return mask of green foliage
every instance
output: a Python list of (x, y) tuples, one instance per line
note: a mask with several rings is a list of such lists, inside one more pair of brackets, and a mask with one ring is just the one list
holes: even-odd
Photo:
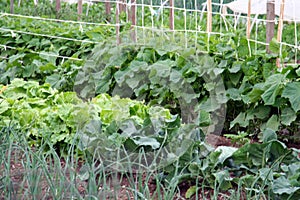
[[(216, 189), (227, 190), (236, 184), (241, 186), (251, 193), (248, 197), (254, 195), (257, 197), (261, 197), (265, 195), (269, 196), (273, 198), (287, 199), (290, 197), (297, 197), (299, 194), (299, 181), (294, 178), (299, 177), (296, 175), (299, 168), (299, 159), (298, 155), (299, 151), (289, 149), (282, 143), (276, 140), (272, 140), (261, 144), (247, 144), (237, 149), (237, 148), (221, 146), (210, 152), (208, 156), (191, 162), (189, 165), (188, 169), (192, 176), (199, 176), (204, 177), (207, 184)], [(190, 196), (195, 192), (195, 188), (191, 187), (187, 195)]]
[[(47, 82), (57, 89), (68, 91), (72, 90), (74, 80), (78, 71), (84, 63), (84, 59), (90, 54), (96, 43), (103, 40), (111, 35), (113, 30), (109, 27), (95, 27), (91, 25), (71, 24), (22, 18), (7, 17), (2, 17), (0, 24), (2, 29), (0, 30), (1, 34), (0, 41), (3, 46), (1, 47), (0, 56), (8, 59), (3, 59), (0, 63), (0, 72), (1, 74), (0, 83), (6, 84), (15, 78), (23, 78), (29, 80), (35, 80), (41, 83)], [(66, 57), (71, 57), (71, 59), (65, 58)]]
[[(20, 2), (16, 1), (14, 3), (14, 13), (24, 15), (37, 16), (47, 18), (56, 18), (66, 20), (77, 20), (78, 18), (77, 8), (77, 4), (71, 4), (61, 1), (61, 7), (60, 11), (56, 12), (56, 3), (51, 1), (45, 0), (39, 0), (35, 6), (34, 1), (24, 1)], [(107, 18), (104, 8), (103, 4), (93, 4), (91, 7), (87, 4), (83, 4), (83, 14), (79, 17), (84, 21), (104, 23)], [(0, 4), (2, 6), (0, 11), (10, 13), (10, 5), (9, 1), (5, 2), (1, 1)]]
[(70, 144), (75, 140), (81, 139), (82, 148), (95, 148), (89, 144), (94, 142), (90, 135), (84, 133), (93, 134), (94, 138), (103, 140), (102, 147), (111, 148), (114, 146), (119, 147), (130, 140), (134, 145), (129, 148), (134, 149), (140, 146), (150, 146), (154, 149), (159, 148), (161, 142), (164, 138), (166, 133), (172, 135), (172, 131), (177, 125), (179, 121), (177, 117), (170, 114), (168, 110), (160, 107), (149, 107), (140, 102), (127, 99), (121, 99), (117, 96), (111, 97), (106, 94), (99, 95), (90, 102), (84, 102), (73, 92), (68, 92), (60, 93), (56, 90), (51, 88), (49, 84), (40, 85), (36, 82), (32, 81), (24, 81), (20, 79), (14, 79), (10, 85), (6, 86), (1, 85), (1, 109), (0, 124), (1, 128), (8, 127), (12, 124), (17, 128), (27, 132), (27, 137), (33, 139), (33, 143), (37, 146), (42, 138), (48, 138), (54, 146), (58, 144), (63, 145)]
[(113, 44), (106, 42), (96, 47), (94, 53), (91, 57), (92, 62), (87, 62), (82, 70), (78, 72), (74, 87), (75, 89), (82, 98), (91, 98), (94, 94), (106, 93), (143, 100), (150, 105), (154, 105), (158, 104), (170, 109), (173, 114), (180, 114), (184, 122), (190, 122), (193, 120), (201, 120), (200, 126), (210, 126), (211, 122), (209, 113), (213, 112), (220, 108), (225, 102), (223, 81), (220, 75), (223, 69), (216, 66), (214, 60), (209, 56), (196, 52), (192, 49), (184, 49), (179, 46), (169, 45), (164, 47), (164, 49), (154, 48), (155, 44), (141, 46), (132, 44), (122, 45), (117, 47)]
[[(150, 170), (156, 169), (161, 175), (160, 179), (171, 186), (189, 179), (200, 181), (203, 188), (213, 188), (218, 191), (241, 187), (247, 192), (247, 198), (292, 199), (299, 199), (300, 194), (299, 171), (299, 152), (294, 149), (289, 149), (278, 140), (280, 131), (284, 129), (290, 130), (292, 135), (298, 128), (300, 104), (299, 66), (290, 66), (279, 70), (275, 64), (277, 56), (286, 61), (295, 57), (294, 52), (272, 40), (270, 47), (274, 54), (270, 55), (265, 54), (263, 46), (255, 46), (243, 36), (243, 30), (233, 30), (218, 36), (199, 33), (195, 45), (188, 48), (181, 44), (196, 39), (187, 33), (184, 39), (174, 33), (164, 36), (154, 31), (149, 34), (144, 30), (144, 45), (127, 43), (127, 26), (122, 26), (122, 45), (118, 46), (108, 38), (114, 34), (114, 29), (107, 26), (79, 25), (2, 16), (0, 43), (9, 47), (1, 47), (0, 78), (0, 117), (0, 129), (5, 130), (12, 127), (24, 134), (31, 145), (37, 146), (46, 141), (64, 151), (71, 144), (75, 144), (78, 150), (91, 153), (104, 160), (103, 164), (125, 164), (132, 159), (141, 158), (141, 151), (153, 160), (147, 160)], [(205, 142), (206, 128), (214, 125), (213, 133), (220, 127), (232, 141), (242, 145), (239, 149), (221, 146), (215, 149)], [(67, 12), (56, 13), (52, 5), (45, 2), (27, 12), (65, 19), (73, 19), (78, 17)], [(160, 20), (168, 15), (168, 11), (162, 14), (155, 10), (154, 26), (161, 28), (168, 27), (167, 20), (162, 24)], [(185, 25), (181, 15), (187, 13), (180, 12), (175, 16), (178, 21), (175, 28), (181, 28)], [(185, 198), (191, 198), (197, 191), (198, 185), (190, 187)], [(249, 144), (249, 137), (258, 137), (262, 143)], [(103, 12), (103, 7), (95, 6), (93, 12)], [(63, 11), (71, 11), (72, 6), (63, 5)], [(286, 34), (287, 41), (294, 41), (292, 34)], [(151, 19), (150, 9), (146, 9), (145, 16)], [(226, 117), (224, 124), (216, 115)], [(121, 19), (122, 23), (127, 20), (123, 12)], [(89, 175), (83, 174), (81, 178), (89, 180)], [(73, 89), (83, 98), (89, 101), (84, 101), (77, 96)], [(265, 35), (264, 28), (257, 36)], [(187, 14), (188, 20), (195, 17)], [(118, 156), (127, 159), (124, 163)], [(194, 27), (194, 20), (188, 28)], [(186, 6), (194, 7), (194, 2)], [(64, 60), (66, 56), (74, 59)], [(292, 31), (289, 25), (286, 31)], [(146, 20), (146, 24), (153, 23)]]

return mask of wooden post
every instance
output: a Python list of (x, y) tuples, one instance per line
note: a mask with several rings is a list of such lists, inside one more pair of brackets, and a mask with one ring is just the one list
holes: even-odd
[(82, 2), (83, 4), (82, 0), (78, 0), (78, 5), (77, 6), (78, 12), (77, 10), (78, 18), (78, 22), (81, 18), (82, 14)]
[[(282, 35), (283, 21), (284, 14), (285, 0), (281, 0), (280, 11), (279, 21), (278, 25), (277, 40), (278, 43), (281, 43), (282, 39)], [(277, 57), (276, 62), (277, 67), (280, 67), (280, 58), (278, 58)]]
[(207, 31), (208, 33), (212, 31), (212, 0), (207, 0)]
[(270, 49), (269, 48), (269, 44), (273, 37), (274, 37), (275, 19), (275, 0), (268, 0), (267, 3), (267, 16), (266, 33), (266, 44), (267, 42), (266, 51), (267, 53), (271, 53)]
[(248, 0), (248, 6), (247, 21), (247, 34), (246, 32), (247, 39), (250, 39), (251, 27), (251, 7), (252, 3), (251, 5), (251, 0)]
[(106, 19), (109, 23), (111, 21), (111, 17), (110, 19), (111, 13), (111, 6), (110, 2), (105, 2), (106, 17)]
[(119, 13), (125, 12), (126, 10), (126, 0), (118, 0), (116, 1), (120, 1), (122, 2), (118, 4), (120, 4), (119, 7)]
[(116, 39), (117, 45), (121, 44), (120, 33), (120, 12), (121, 6), (119, 1), (117, 1), (116, 6)]
[(130, 14), (131, 26), (131, 36), (133, 41), (136, 42), (137, 40), (135, 28), (136, 24), (136, 0), (131, 0)]
[(13, 14), (14, 12), (14, 0), (10, 0), (10, 13)]
[(61, 1), (60, 0), (56, 0), (56, 12), (58, 17), (58, 14), (61, 8)]
[(169, 18), (170, 26), (170, 30), (174, 30), (174, 0), (170, 0), (170, 14)]

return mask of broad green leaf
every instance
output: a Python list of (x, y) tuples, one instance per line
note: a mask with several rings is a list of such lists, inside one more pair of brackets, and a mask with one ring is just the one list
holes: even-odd
[(262, 95), (263, 96), (261, 96), (265, 103), (265, 105), (272, 105), (275, 103), (276, 97), (280, 94), (282, 87), (281, 87), (283, 83), (285, 76), (286, 75), (280, 74), (275, 74), (271, 76), (266, 80), (264, 87), (266, 89)]
[(9, 87), (2, 93), (5, 97), (15, 100), (23, 98), (26, 98), (27, 97), (26, 90), (24, 88), (20, 87)]
[(220, 43), (221, 44), (217, 44), (216, 47), (218, 51), (219, 52), (224, 53), (228, 51), (232, 51), (233, 50), (231, 46), (229, 45), (224, 44)]
[(235, 86), (239, 85), (237, 84), (240, 83), (241, 80), (240, 80), (243, 74), (242, 72), (236, 72), (238, 73), (230, 74), (229, 73), (229, 78), (233, 85)]
[(9, 62), (12, 63), (17, 60), (24, 57), (26, 54), (25, 53), (21, 53), (19, 54), (13, 55), (9, 57)]
[(273, 74), (274, 74), (274, 69), (275, 71), (276, 67), (273, 63), (265, 63), (263, 66), (263, 77), (266, 79), (269, 77)]
[(267, 148), (268, 148), (269, 143), (265, 143), (261, 144), (257, 143), (250, 144), (248, 143), (241, 147), (236, 151), (233, 153), (232, 158), (235, 164), (240, 165), (245, 165), (249, 168), (254, 168), (252, 167), (257, 166), (259, 167), (263, 165), (267, 158), (267, 156), (269, 153), (270, 152), (263, 150)]
[(286, 177), (282, 176), (278, 177), (280, 178), (275, 179), (272, 186), (273, 190), (274, 193), (277, 194), (292, 194), (296, 192), (297, 191), (299, 191), (300, 187), (293, 187), (290, 182)]
[(22, 74), (24, 78), (31, 77), (36, 72), (37, 68), (33, 65), (26, 65), (24, 68), (23, 74)]
[(38, 111), (34, 109), (30, 109), (26, 110), (24, 109), (19, 113), (20, 115), (18, 120), (20, 121), (20, 125), (24, 127), (25, 128), (30, 128), (30, 126), (34, 126), (35, 120), (36, 122), (39, 118)]
[(269, 117), (271, 110), (270, 106), (260, 105), (258, 105), (258, 106), (247, 111), (247, 118), (248, 120), (256, 118), (264, 120)]
[(217, 164), (223, 164), (225, 160), (233, 155), (236, 150), (237, 152), (237, 148), (233, 147), (222, 146), (218, 146), (215, 150), (216, 151), (220, 151), (221, 153), (218, 158), (218, 162), (216, 164), (215, 162), (215, 166)]
[(253, 112), (254, 116), (259, 119), (265, 119), (269, 117), (271, 110), (272, 109), (268, 106), (262, 105), (260, 105), (254, 109)]
[(92, 30), (93, 31), (90, 31), (86, 32), (86, 34), (90, 39), (95, 41), (99, 41), (103, 40), (103, 35), (99, 33)]
[(274, 85), (272, 86), (263, 93), (262, 96), (261, 96), (265, 103), (265, 105), (274, 105), (275, 103), (276, 98), (278, 94), (279, 94), (281, 89), (279, 85)]
[(170, 77), (170, 81), (174, 83), (179, 83), (179, 81), (183, 79), (182, 75), (179, 71), (172, 69), (171, 70)]
[(279, 126), (280, 126), (280, 121), (279, 123), (278, 116), (276, 115), (272, 115), (270, 119), (268, 120), (266, 124), (266, 128), (268, 128), (274, 131), (277, 131)]
[(237, 61), (233, 63), (231, 68), (228, 69), (230, 73), (234, 73), (234, 74), (240, 71), (241, 69), (242, 62), (238, 61)]
[(299, 77), (300, 75), (300, 69), (299, 67), (296, 71), (296, 73)]
[(67, 104), (69, 103), (74, 104), (81, 103), (82, 101), (82, 100), (78, 98), (77, 94), (74, 92), (65, 92), (63, 93), (59, 93), (59, 94), (55, 96), (55, 102), (59, 104)]
[(205, 127), (210, 125), (211, 123), (210, 113), (207, 112), (203, 110), (200, 110), (198, 117), (198, 122), (200, 127)]
[[(260, 100), (262, 94), (264, 93), (263, 88), (263, 84), (256, 84), (254, 87), (247, 95), (248, 98), (246, 98), (248, 101), (244, 102), (246, 101), (243, 102), (248, 103), (252, 103), (256, 102)], [(246, 99), (244, 98), (242, 98), (244, 99)]]
[(226, 69), (222, 68), (214, 68), (213, 71), (215, 76), (222, 74), (222, 72)]
[(133, 139), (133, 141), (136, 145), (141, 146), (152, 146), (150, 147), (154, 150), (159, 148), (160, 147), (160, 143), (154, 138), (146, 137), (137, 137)]
[(237, 48), (237, 53), (238, 51), (239, 56), (249, 55), (249, 42), (245, 37), (241, 37), (240, 40), (240, 42), (238, 43), (240, 43)]
[(5, 112), (11, 108), (10, 105), (10, 103), (5, 99), (0, 99), (0, 116)]
[(218, 68), (225, 68), (227, 66), (227, 62), (229, 61), (226, 60), (221, 60), (221, 61), (218, 66)]
[(60, 87), (63, 83), (64, 82), (64, 78), (62, 77), (60, 76), (62, 75), (56, 74), (51, 74), (53, 75), (48, 76), (45, 81), (45, 82), (49, 83), (52, 87), (56, 88), (60, 88)]
[(220, 171), (212, 174), (215, 176), (216, 180), (219, 184), (220, 189), (225, 190), (227, 190), (232, 187), (232, 186), (230, 182), (232, 179), (229, 174), (228, 170), (224, 170)]
[(214, 97), (209, 98), (203, 102), (200, 103), (198, 107), (201, 110), (205, 110), (203, 111), (210, 112), (215, 111), (221, 107), (222, 103), (218, 102), (216, 98), (217, 97), (212, 96)]
[(277, 139), (277, 135), (275, 131), (269, 128), (266, 128), (263, 132), (263, 142), (266, 143), (272, 141), (276, 141)]
[[(143, 78), (145, 78), (145, 74), (139, 73), (140, 74), (135, 74), (132, 78), (128, 78), (127, 77), (126, 82), (130, 88), (134, 90), (135, 89), (143, 86), (140, 85), (147, 85), (142, 82), (142, 81), (146, 80)], [(123, 91), (124, 93), (126, 92), (124, 91)]]
[(132, 71), (130, 67), (125, 68), (127, 69), (122, 70), (118, 70), (114, 75), (116, 81), (121, 87), (122, 85), (127, 79), (131, 79), (134, 78), (134, 74), (135, 75), (133, 71)]
[(151, 81), (152, 84), (162, 84), (163, 79), (165, 82), (169, 80), (170, 72), (171, 72), (171, 68), (174, 63), (173, 61), (169, 60), (162, 60), (164, 61), (159, 61), (148, 67), (150, 68), (151, 70), (148, 76)]
[(269, 48), (272, 53), (276, 53), (276, 54), (280, 53), (280, 43), (274, 38), (273, 37), (269, 44)]
[(282, 97), (284, 97), (288, 98), (291, 104), (291, 106), (295, 112), (298, 112), (300, 109), (300, 82), (290, 82), (289, 84), (288, 82), (282, 93)]
[(47, 99), (43, 99), (36, 97), (34, 98), (26, 98), (26, 103), (28, 103), (32, 108), (37, 107), (44, 107), (48, 105), (47, 103)]
[(288, 107), (286, 108), (284, 108), (281, 113), (280, 118), (281, 123), (288, 126), (292, 124), (291, 123), (295, 121), (297, 117), (297, 116), (294, 110)]
[(273, 181), (273, 170), (270, 168), (262, 168), (260, 169), (259, 170), (259, 177), (264, 181), (268, 180), (269, 181)]
[(234, 100), (235, 101), (241, 100), (241, 96), (239, 90), (235, 88), (230, 88), (226, 90), (226, 96), (230, 99)]
[(52, 71), (56, 69), (57, 67), (51, 63), (46, 63), (48, 64), (42, 65), (38, 68), (42, 71)]
[[(122, 130), (122, 135), (124, 135), (126, 137), (131, 137), (133, 135), (138, 133), (138, 130), (133, 120), (125, 120), (124, 122), (123, 120), (121, 127), (120, 125), (120, 130)], [(120, 119), (117, 119), (117, 121), (122, 120), (122, 118), (118, 118)], [(135, 139), (134, 142), (138, 145), (139, 145), (137, 141), (136, 143)], [(113, 121), (112, 119), (111, 121)]]
[(242, 127), (246, 127), (249, 123), (246, 119), (246, 114), (242, 112), (234, 119), (234, 120), (230, 122), (230, 129), (231, 129), (237, 124), (238, 124)]
[(52, 65), (56, 65), (57, 56), (58, 58), (59, 54), (56, 52), (40, 52), (39, 56), (44, 59), (48, 61), (48, 62), (54, 64)]
[(285, 172), (287, 176), (292, 178), (297, 177), (294, 175), (299, 175), (300, 167), (300, 162), (295, 162), (297, 163), (293, 163), (286, 165), (281, 165), (281, 170), (282, 168), (283, 172)]
[(197, 186), (192, 186), (190, 187), (189, 187), (185, 194), (185, 198), (189, 199), (190, 198), (195, 194), (198, 189)]

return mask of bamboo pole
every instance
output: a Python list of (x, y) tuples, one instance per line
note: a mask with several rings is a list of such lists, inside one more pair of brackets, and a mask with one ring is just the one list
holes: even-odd
[(207, 31), (209, 34), (212, 30), (212, 0), (207, 0)]
[(82, 10), (82, 4), (83, 4), (82, 0), (78, 0), (77, 11), (78, 17), (78, 21), (81, 20), (82, 12), (83, 8)]
[(170, 26), (170, 30), (174, 30), (174, 0), (170, 0), (170, 14), (169, 18)]
[[(281, 0), (280, 11), (279, 21), (278, 25), (277, 38), (277, 42), (280, 43), (281, 43), (282, 39), (282, 35), (283, 21), (284, 14), (285, 0)], [(279, 68), (281, 66), (280, 62), (280, 58), (277, 58), (276, 61), (276, 66)], [(281, 49), (280, 52), (281, 54)]]
[(251, 0), (248, 0), (248, 6), (247, 21), (247, 31), (246, 29), (247, 33), (246, 32), (247, 39), (250, 39), (251, 27), (251, 4), (252, 6)]
[(14, 0), (10, 0), (10, 13), (13, 14), (14, 12)]
[(269, 44), (273, 37), (274, 37), (275, 19), (275, 0), (268, 0), (267, 3), (267, 16), (266, 33), (266, 44), (267, 42), (266, 51), (267, 53), (271, 53), (270, 49), (269, 48)]

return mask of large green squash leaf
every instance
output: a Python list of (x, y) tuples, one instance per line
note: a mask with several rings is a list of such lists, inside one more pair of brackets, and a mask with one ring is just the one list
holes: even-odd
[(282, 96), (288, 98), (291, 104), (291, 106), (295, 112), (299, 111), (300, 109), (300, 82), (291, 82), (287, 84), (283, 91)]
[(265, 105), (271, 105), (275, 104), (276, 97), (280, 94), (281, 90), (281, 85), (283, 84), (283, 80), (285, 77), (285, 75), (281, 74), (274, 74), (267, 79), (265, 83), (265, 91), (261, 96), (265, 103)]
[(299, 190), (300, 188), (300, 187), (293, 187), (290, 183), (288, 179), (282, 176), (280, 176), (280, 177), (274, 180), (273, 187), (273, 192), (276, 194), (284, 194), (284, 193), (288, 194), (292, 194)]

